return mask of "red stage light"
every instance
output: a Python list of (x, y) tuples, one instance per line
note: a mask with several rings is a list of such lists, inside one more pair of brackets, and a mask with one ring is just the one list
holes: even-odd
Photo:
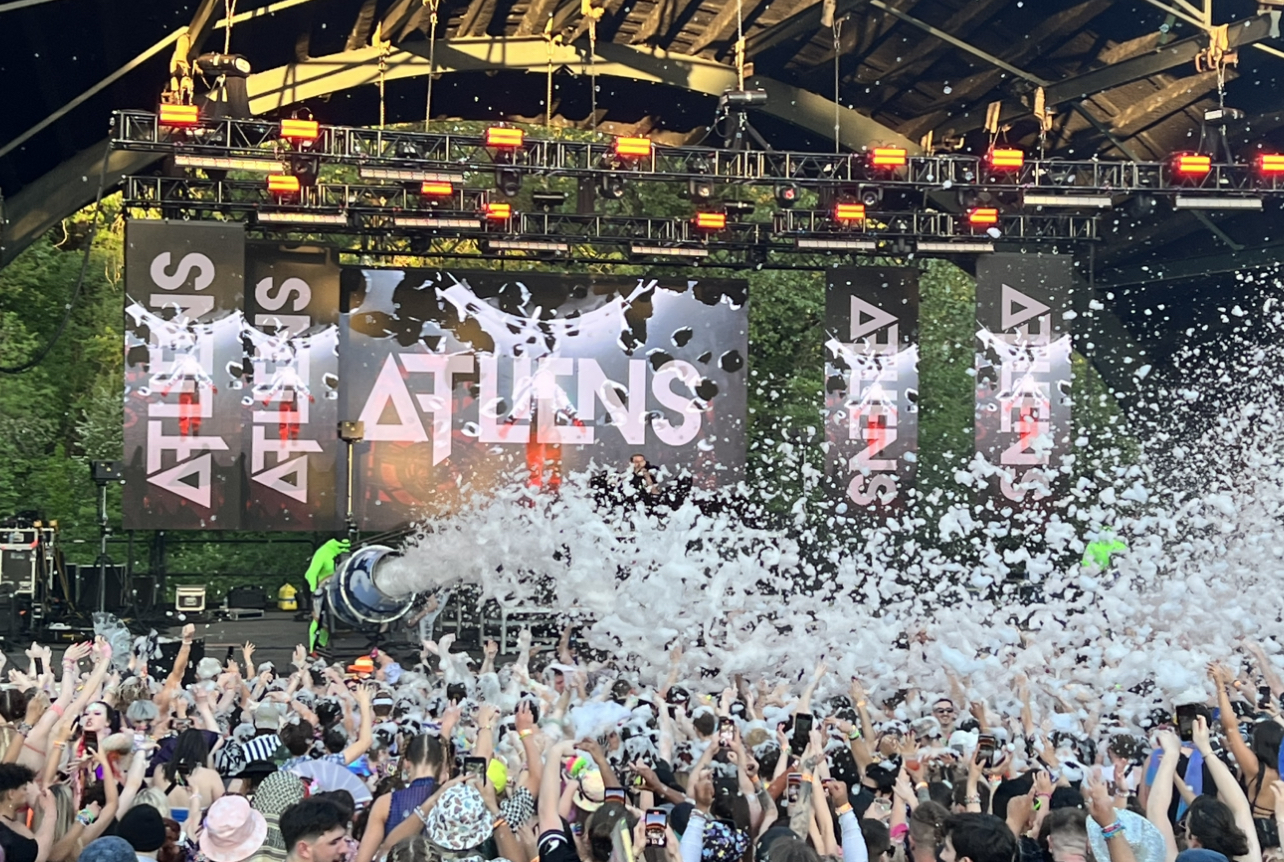
[(623, 158), (646, 158), (652, 156), (652, 143), (650, 139), (638, 137), (622, 137), (615, 139), (614, 145), (616, 156)]
[(976, 207), (968, 211), (968, 217), (969, 223), (973, 226), (991, 226), (997, 224), (999, 220), (999, 212), (997, 208), (989, 207)]
[(161, 104), (159, 112), (159, 123), (163, 126), (178, 127), (183, 128), (196, 126), (199, 122), (199, 111), (196, 105), (166, 104)]
[(298, 177), (293, 175), (281, 175), (269, 175), (267, 178), (267, 185), (270, 192), (281, 194), (298, 194), (300, 187), (300, 181)]
[(491, 127), (486, 130), (486, 145), (490, 147), (503, 148), (521, 148), (524, 144), (524, 131), (520, 129), (507, 127)]
[(440, 197), (453, 195), (454, 191), (453, 185), (449, 182), (431, 181), (423, 181), (421, 188), (421, 194), (425, 196), (433, 196)]
[(863, 221), (866, 216), (865, 205), (861, 203), (836, 203), (834, 210), (834, 220), (841, 222), (850, 222)]
[(508, 220), (512, 215), (512, 209), (511, 204), (499, 202), (491, 202), (486, 205), (485, 215), (487, 219), (495, 221), (501, 221)]
[(908, 153), (905, 149), (894, 147), (875, 147), (870, 154), (869, 163), (871, 167), (887, 169), (893, 169), (907, 166)]
[(718, 231), (725, 229), (726, 225), (726, 214), (722, 212), (698, 212), (695, 216), (694, 221), (695, 227), (701, 230)]
[(1276, 176), (1284, 174), (1284, 155), (1270, 154), (1260, 154), (1257, 163), (1257, 168), (1260, 173), (1266, 175)]
[(996, 148), (991, 150), (988, 156), (988, 160), (991, 170), (1016, 170), (1022, 168), (1024, 163), (1024, 152), (1018, 149), (1006, 148)]
[(307, 142), (314, 141), (319, 135), (319, 123), (314, 120), (305, 120), (291, 118), (281, 120), (281, 138), (299, 142)]
[(1193, 177), (1207, 175), (1211, 169), (1211, 156), (1196, 154), (1177, 154), (1173, 160), (1173, 165), (1176, 172), (1183, 175)]

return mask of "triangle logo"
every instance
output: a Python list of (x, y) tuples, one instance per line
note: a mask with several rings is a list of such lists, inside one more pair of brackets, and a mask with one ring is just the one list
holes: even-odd
[[(367, 441), (409, 442), (413, 443), (426, 442), (428, 437), (393, 355), (389, 353), (382, 367), (359, 418), (365, 425)], [(394, 418), (394, 422), (381, 422), (385, 418)], [(389, 406), (393, 409), (390, 414), (385, 415)]]
[(850, 338), (854, 342), (897, 322), (897, 317), (857, 297), (852, 296), (850, 308)]
[(255, 481), (301, 503), (307, 503), (307, 478), (308, 456), (305, 454), (282, 462), (253, 476)]
[[(210, 508), (210, 493), (212, 462), (210, 453), (205, 454), (148, 477), (148, 482), (182, 497), (204, 508)], [(194, 477), (196, 482), (189, 481)]]
[(1031, 319), (1050, 311), (1049, 306), (1035, 300), (1006, 284), (1002, 284), (1001, 304), (1002, 302), (1001, 328), (1006, 331), (1019, 326)]

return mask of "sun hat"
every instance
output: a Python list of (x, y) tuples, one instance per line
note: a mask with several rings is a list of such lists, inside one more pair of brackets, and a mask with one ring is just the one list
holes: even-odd
[(264, 816), (259, 812), (252, 809), (249, 802), (242, 796), (223, 796), (212, 804), (206, 813), (205, 828), (200, 837), (199, 844), (201, 852), (213, 862), (240, 862), (254, 855), (262, 847), (267, 834), (267, 826)]
[(604, 780), (599, 770), (591, 769), (582, 773), (578, 779), (579, 788), (573, 796), (573, 802), (576, 807), (586, 811), (594, 811), (603, 804), (605, 796)]
[(491, 837), (494, 819), (478, 790), (470, 784), (460, 784), (447, 789), (429, 813), (425, 831), (432, 842), (442, 848), (453, 851), (463, 851), (478, 847)]
[(373, 660), (367, 655), (363, 655), (355, 660), (347, 669), (349, 673), (360, 675), (369, 675), (375, 673), (375, 665)]
[[(1126, 809), (1118, 809), (1115, 814), (1118, 823), (1122, 824), (1126, 841), (1132, 849), (1136, 862), (1162, 862), (1166, 857), (1165, 841), (1158, 829), (1146, 818)], [(1110, 854), (1100, 826), (1089, 817), (1087, 824), (1089, 843), (1095, 858), (1101, 860), (1110, 859)], [(1219, 862), (1219, 860), (1195, 858), (1187, 862)]]
[(273, 703), (261, 703), (254, 712), (253, 722), (256, 729), (265, 730), (279, 730), (282, 714), (279, 708)]

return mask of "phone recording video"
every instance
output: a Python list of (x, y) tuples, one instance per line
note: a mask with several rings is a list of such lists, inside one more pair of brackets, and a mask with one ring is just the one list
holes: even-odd
[(1193, 741), (1193, 722), (1199, 711), (1198, 704), (1184, 704), (1176, 706), (1175, 711), (1178, 734), (1181, 741), (1188, 742)]
[(651, 808), (645, 812), (645, 837), (647, 846), (662, 847), (666, 845), (667, 815), (663, 809)]
[(802, 773), (789, 773), (787, 777), (786, 798), (788, 803), (795, 803), (799, 800), (802, 777)]
[(997, 742), (995, 737), (990, 734), (980, 734), (978, 738), (977, 749), (977, 761), (985, 767), (992, 767), (995, 763), (995, 754), (997, 747)]
[(604, 802), (614, 802), (625, 803), (627, 798), (625, 789), (621, 787), (604, 788), (603, 795)]
[(719, 742), (722, 747), (728, 747), (733, 743), (735, 725), (732, 719), (723, 717), (720, 721), (719, 728)]
[(469, 777), (478, 777), (484, 779), (486, 775), (487, 763), (487, 759), (482, 757), (464, 757), (463, 770), (465, 775)]
[(793, 754), (801, 755), (808, 745), (813, 724), (813, 715), (805, 713), (799, 713), (794, 718), (793, 731), (790, 742), (790, 747)]

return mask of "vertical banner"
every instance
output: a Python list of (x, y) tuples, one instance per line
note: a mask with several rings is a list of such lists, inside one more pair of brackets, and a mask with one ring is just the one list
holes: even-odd
[(1066, 314), (1072, 306), (1073, 262), (1069, 255), (995, 254), (980, 257), (977, 271), (976, 452), (998, 471), (989, 479), (988, 494), (996, 509), (1047, 511), (1065, 493), (1065, 478), (1059, 467), (1070, 449), (1071, 338)]
[(244, 232), (241, 224), (133, 220), (127, 223), (125, 258), (126, 313), (125, 336), (125, 452), (124, 527), (130, 529), (235, 529), (241, 526), (241, 401), (243, 352), (241, 342), (244, 252)]
[(252, 243), (247, 246), (244, 339), (247, 386), (242, 398), (244, 417), (242, 444), (245, 455), (245, 523), (266, 530), (333, 530), (341, 523), (336, 475), (343, 454), (337, 437), (338, 407), (339, 268), (332, 250), (316, 247), (290, 247), (272, 243)]
[(595, 478), (616, 485), (627, 482), (630, 457), (642, 454), (670, 486), (716, 487), (743, 478), (747, 400), (747, 285), (741, 281), (561, 274), (344, 269), (340, 419), (364, 421), (364, 441), (355, 447), (354, 512), (364, 530), (394, 529), (421, 516), (452, 512), (473, 496), (518, 481), (535, 492), (554, 489), (571, 473), (592, 470)]
[(915, 479), (917, 446), (918, 331), (918, 270), (909, 268), (870, 267), (831, 271), (826, 290), (826, 473), (837, 495), (844, 499), (850, 512), (878, 518), (904, 509)]

